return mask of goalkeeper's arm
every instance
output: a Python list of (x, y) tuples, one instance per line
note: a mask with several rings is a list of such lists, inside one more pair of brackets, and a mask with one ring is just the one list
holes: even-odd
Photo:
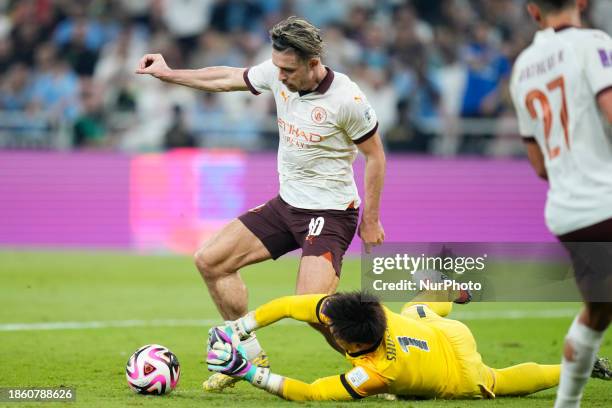
[[(301, 401), (310, 400), (348, 400), (370, 395), (373, 388), (379, 389), (384, 383), (375, 375), (369, 375), (365, 368), (357, 367), (346, 374), (323, 378), (309, 384), (286, 377), (271, 373), (269, 368), (256, 366), (248, 360), (236, 332), (225, 326), (212, 328), (209, 332), (209, 345), (207, 353), (207, 362), (209, 370), (245, 380), (257, 387), (289, 400)], [(373, 379), (359, 391), (355, 388), (366, 384), (371, 377)]]
[(365, 397), (357, 393), (352, 388), (350, 393), (343, 385), (341, 380), (342, 376), (332, 376), (319, 379), (310, 384), (298, 380), (269, 373), (269, 378), (266, 384), (259, 385), (254, 383), (252, 384), (258, 387), (264, 389), (270, 393), (277, 395), (287, 400), (296, 401), (319, 401), (332, 400), (336, 401), (349, 400)]
[[(270, 393), (291, 401), (341, 401), (359, 399), (372, 395), (387, 392), (387, 384), (375, 375), (368, 375), (362, 367), (358, 367), (345, 374), (327, 377), (319, 379), (310, 384), (301, 381), (271, 373), (269, 368), (258, 367), (247, 362), (248, 368), (240, 374), (229, 374), (246, 380), (256, 387), (263, 389)], [(351, 379), (351, 375), (362, 376)], [(359, 385), (355, 386), (357, 380)]]
[(323, 294), (307, 295), (303, 295), (287, 296), (275, 299), (259, 307), (255, 310), (229, 324), (233, 331), (243, 338), (256, 329), (267, 326), (284, 318), (289, 318), (310, 323), (316, 323), (325, 324), (325, 318), (321, 313), (321, 309), (324, 302), (328, 296)]
[(386, 384), (376, 376), (372, 376), (359, 386), (355, 387), (350, 378), (351, 374), (357, 371), (364, 373), (363, 368), (358, 367), (346, 374), (327, 377), (319, 379), (310, 384), (286, 377), (281, 377), (280, 386), (277, 391), (268, 389), (267, 391), (278, 395), (287, 400), (296, 401), (338, 401), (360, 399), (368, 396), (386, 392), (387, 388)]

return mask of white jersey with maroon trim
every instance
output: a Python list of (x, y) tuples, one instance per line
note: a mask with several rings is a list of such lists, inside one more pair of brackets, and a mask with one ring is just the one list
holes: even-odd
[(353, 174), (352, 164), (357, 154), (356, 144), (361, 143), (374, 135), (378, 126), (376, 115), (358, 86), (345, 75), (326, 68), (328, 74), (313, 92), (292, 92), (278, 79), (279, 71), (270, 59), (260, 64), (244, 71), (244, 79), (252, 93), (257, 95), (264, 91), (271, 91), (275, 99), (278, 119), (279, 135), (278, 167), (281, 198), (292, 206), (304, 209), (321, 209), (344, 210), (351, 206), (359, 207), (360, 201)]
[(514, 67), (510, 88), (518, 118), (520, 133), (526, 138), (535, 138), (544, 156), (549, 185), (545, 216), (548, 227), (557, 236), (592, 225), (612, 217), (612, 134), (610, 126), (600, 111), (597, 101), (598, 94), (612, 87), (612, 39), (603, 31), (566, 27), (556, 31), (551, 28), (536, 33), (533, 43), (521, 53)]

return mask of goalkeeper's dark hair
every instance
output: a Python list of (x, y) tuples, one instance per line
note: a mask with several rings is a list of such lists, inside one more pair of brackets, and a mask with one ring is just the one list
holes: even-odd
[(372, 344), (381, 340), (384, 335), (386, 328), (386, 317), (382, 306), (379, 300), (374, 296), (365, 292), (349, 292), (347, 293), (338, 293), (329, 297), (324, 304), (323, 314), (329, 318), (331, 327), (335, 336), (344, 341), (350, 343)]
[(561, 11), (576, 5), (576, 0), (529, 0), (527, 1), (534, 3), (540, 7), (544, 13)]

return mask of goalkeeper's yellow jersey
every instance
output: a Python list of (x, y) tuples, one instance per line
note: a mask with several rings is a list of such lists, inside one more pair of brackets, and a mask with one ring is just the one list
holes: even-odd
[[(441, 318), (426, 306), (415, 306), (410, 313), (397, 314), (383, 306), (387, 320), (386, 334), (380, 343), (357, 354), (345, 354), (354, 368), (344, 374), (320, 379), (310, 385), (286, 377), (282, 392), (284, 397), (293, 400), (297, 399), (338, 400), (357, 398), (383, 393), (429, 398), (468, 398), (493, 396), (489, 390), (493, 387), (494, 373), (483, 364), (480, 356), (476, 351), (474, 339), (467, 327), (458, 321)], [(313, 323), (327, 323), (325, 312), (325, 294), (281, 297), (255, 310), (255, 318), (260, 328), (286, 316)]]
[(347, 358), (356, 368), (345, 374), (346, 383), (362, 396), (374, 393), (382, 388), (386, 388), (387, 392), (398, 395), (410, 395), (428, 397), (441, 396), (447, 393), (447, 389), (456, 381), (456, 371), (453, 363), (454, 357), (449, 345), (437, 330), (424, 323), (394, 313), (385, 307), (385, 312), (387, 320), (387, 328), (383, 341), (372, 350), (367, 350), (356, 355), (346, 354)]

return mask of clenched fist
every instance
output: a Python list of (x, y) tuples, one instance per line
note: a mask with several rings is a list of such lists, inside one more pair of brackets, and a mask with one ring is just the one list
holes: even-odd
[(170, 69), (161, 54), (146, 54), (141, 58), (139, 62), (139, 67), (134, 71), (138, 74), (149, 74), (153, 76), (158, 77), (162, 74)]
[(380, 221), (367, 221), (362, 219), (360, 226), (359, 224), (358, 233), (359, 237), (361, 238), (363, 242), (365, 247), (366, 253), (370, 253), (373, 246), (377, 246), (382, 244), (385, 238), (384, 230)]

